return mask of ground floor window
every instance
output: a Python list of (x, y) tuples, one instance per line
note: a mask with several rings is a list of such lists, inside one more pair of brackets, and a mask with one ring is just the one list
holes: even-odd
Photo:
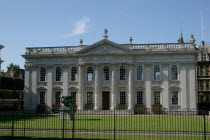
[(60, 98), (61, 92), (56, 92), (55, 95), (55, 104), (60, 104)]
[(126, 104), (126, 93), (127, 92), (124, 91), (120, 92), (120, 104)]
[(140, 93), (138, 90), (137, 95), (137, 104), (143, 104), (143, 92), (140, 91)]
[(87, 104), (93, 104), (93, 92), (87, 92)]
[(76, 104), (76, 92), (71, 92), (72, 102), (72, 104)]
[(40, 92), (40, 104), (45, 104), (45, 92)]
[(160, 92), (159, 91), (155, 91), (154, 94), (154, 104), (160, 104)]
[(172, 105), (178, 105), (178, 92), (172, 92)]

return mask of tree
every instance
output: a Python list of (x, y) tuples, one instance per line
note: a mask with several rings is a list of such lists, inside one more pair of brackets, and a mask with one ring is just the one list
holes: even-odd
[(17, 65), (12, 63), (7, 67), (8, 73), (9, 71), (10, 76), (15, 77), (17, 77), (21, 74), (19, 65)]

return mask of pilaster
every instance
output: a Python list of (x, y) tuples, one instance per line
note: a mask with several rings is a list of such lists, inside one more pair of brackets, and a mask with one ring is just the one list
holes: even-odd
[(99, 101), (100, 97), (98, 96), (102, 95), (100, 93), (100, 76), (99, 75), (100, 71), (98, 63), (96, 66), (95, 64), (95, 105), (94, 109), (96, 110), (100, 109), (99, 105), (100, 103), (100, 99)]
[(145, 83), (146, 87), (146, 108), (151, 108), (151, 99), (152, 101), (151, 97), (152, 99), (151, 93), (152, 95), (151, 91), (152, 93), (151, 88), (151, 79), (152, 81), (151, 74), (151, 65), (152, 64), (148, 63), (146, 65), (145, 63), (146, 73)]
[(53, 91), (52, 87), (53, 79), (53, 66), (52, 65), (48, 65), (47, 68), (47, 93), (45, 97), (46, 99), (45, 100), (49, 108), (53, 107), (52, 106), (52, 104), (53, 100), (52, 102), (53, 93), (52, 95)]
[(111, 70), (111, 110), (117, 109), (116, 108), (117, 106), (116, 93), (117, 95), (116, 90), (116, 65), (112, 65)]
[(169, 100), (170, 102), (169, 95), (170, 94), (169, 87), (169, 80), (170, 82), (169, 75), (169, 64), (163, 64), (163, 77), (162, 75), (163, 79), (163, 88), (164, 86), (163, 93), (163, 103), (162, 101), (163, 105), (164, 108), (169, 108)]
[(195, 69), (196, 71), (195, 64), (196, 63), (190, 63), (189, 66), (189, 80), (190, 78), (189, 83), (190, 84), (189, 91), (189, 98), (188, 98), (190, 103), (189, 105), (190, 109), (196, 109), (197, 107), (196, 100), (197, 102), (196, 90), (197, 92), (196, 86), (196, 82), (195, 84), (196, 77), (195, 72), (196, 74)]
[(30, 91), (31, 91), (30, 87), (31, 88), (30, 82), (31, 84), (31, 77), (30, 79), (31, 76), (30, 67), (26, 65), (25, 66), (25, 79), (24, 94), (24, 107), (25, 109), (29, 109), (31, 106), (31, 102), (32, 100)]
[(68, 65), (63, 65), (63, 96), (68, 96), (68, 83), (69, 79), (68, 75), (69, 67)]
[(128, 80), (128, 110), (133, 109), (133, 87), (134, 89), (133, 84), (134, 79), (133, 74), (134, 76), (133, 71), (133, 64), (130, 64), (129, 67), (129, 73), (128, 77), (129, 75)]
[(83, 110), (84, 104), (84, 98), (83, 100), (84, 96), (83, 98), (84, 94), (84, 78), (83, 74), (84, 72), (83, 71), (84, 67), (83, 69), (84, 65), (83, 64), (79, 64), (79, 77), (78, 75), (79, 79), (78, 81), (79, 83), (79, 89), (78, 98), (79, 96), (78, 110)]
[(189, 78), (187, 81), (187, 64), (185, 63), (184, 63), (179, 66), (181, 67), (180, 70), (181, 68), (180, 73), (180, 78), (181, 92), (181, 108), (185, 109), (188, 108), (187, 103), (188, 105), (188, 101), (187, 92), (188, 94), (187, 87), (187, 82), (188, 80), (189, 82)]

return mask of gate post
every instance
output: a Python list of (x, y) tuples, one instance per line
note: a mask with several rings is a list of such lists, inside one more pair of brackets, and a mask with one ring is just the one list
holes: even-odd
[(206, 122), (205, 117), (206, 109), (203, 113), (204, 125), (204, 140), (206, 140)]

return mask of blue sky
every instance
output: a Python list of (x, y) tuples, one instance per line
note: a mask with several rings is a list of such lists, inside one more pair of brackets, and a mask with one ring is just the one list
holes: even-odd
[(24, 66), (24, 60), (21, 55), (25, 53), (25, 47), (32, 47), (65, 46), (79, 45), (79, 41), (82, 37), (84, 41), (84, 44), (92, 44), (102, 39), (104, 29), (107, 28), (108, 30), (109, 39), (114, 42), (123, 44), (128, 43), (129, 37), (133, 36), (133, 43), (176, 43), (182, 29), (185, 42), (189, 41), (189, 36), (191, 32), (195, 35), (196, 43), (201, 43), (201, 11), (203, 12), (205, 32), (204, 37), (204, 41), (210, 41), (210, 0), (16, 0), (0, 0), (0, 44), (5, 46), (1, 53), (1, 57), (4, 61), (1, 68), (6, 71), (7, 67), (10, 63), (19, 64), (22, 69)]

